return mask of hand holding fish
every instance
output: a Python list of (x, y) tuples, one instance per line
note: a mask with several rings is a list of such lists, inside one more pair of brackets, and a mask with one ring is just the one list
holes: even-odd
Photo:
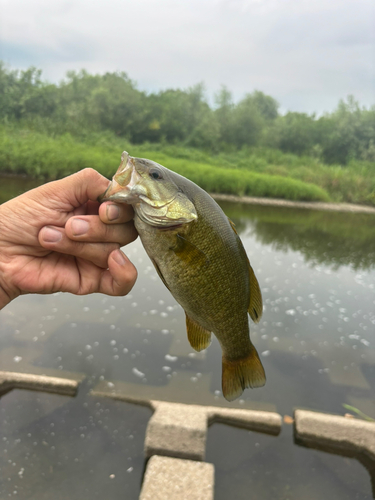
[(0, 206), (0, 309), (19, 295), (30, 293), (40, 293), (44, 294), (62, 291), (80, 295), (98, 292), (116, 296), (126, 295), (134, 285), (137, 275), (136, 269), (119, 248), (136, 239), (137, 233), (132, 222), (134, 209), (129, 205), (118, 205), (110, 202), (100, 205), (95, 199), (108, 187), (108, 180), (92, 169), (86, 169), (64, 179), (45, 184), (5, 203)]

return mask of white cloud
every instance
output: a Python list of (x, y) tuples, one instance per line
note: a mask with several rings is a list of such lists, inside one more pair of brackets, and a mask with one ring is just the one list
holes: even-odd
[(312, 112), (333, 108), (340, 99), (352, 92), (364, 104), (369, 105), (375, 102), (374, 79), (374, 30), (371, 26), (374, 12), (372, 0), (227, 0), (109, 0), (105, 1), (93, 0), (0, 0), (0, 57), (16, 68), (33, 65), (42, 68), (46, 79), (60, 80), (67, 70), (85, 68), (91, 72), (126, 71), (130, 77), (138, 82), (140, 88), (150, 91), (172, 87), (186, 87), (204, 80), (211, 96), (222, 84), (228, 85), (237, 99), (256, 88), (272, 95), (286, 108)]

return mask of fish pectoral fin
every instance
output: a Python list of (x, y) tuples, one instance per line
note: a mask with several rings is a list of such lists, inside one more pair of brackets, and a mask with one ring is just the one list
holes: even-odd
[(250, 287), (250, 301), (248, 311), (252, 320), (256, 323), (258, 323), (262, 315), (263, 309), (262, 297), (258, 281), (252, 268), (249, 262), (248, 264), (249, 269)]
[(194, 320), (189, 317), (185, 311), (186, 317), (186, 326), (188, 338), (190, 344), (193, 349), (199, 352), (200, 351), (207, 348), (211, 342), (211, 332), (207, 330), (200, 325)]
[(166, 286), (169, 291), (170, 291), (170, 289), (160, 269), (158, 265), (154, 259), (150, 258), (157, 272), (157, 273), (165, 286)]
[(254, 388), (263, 386), (266, 381), (265, 372), (255, 347), (252, 344), (250, 354), (244, 358), (236, 360), (229, 360), (223, 354), (222, 363), (222, 389), (224, 397), (229, 401), (232, 401), (241, 395), (244, 389), (248, 387)]
[(205, 253), (196, 246), (190, 242), (182, 236), (178, 234), (177, 237), (176, 244), (171, 248), (177, 256), (187, 264), (193, 264), (196, 266), (205, 266), (209, 265), (209, 260)]

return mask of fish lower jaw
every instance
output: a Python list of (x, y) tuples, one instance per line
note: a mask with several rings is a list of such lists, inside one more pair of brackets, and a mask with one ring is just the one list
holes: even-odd
[(153, 226), (156, 228), (160, 231), (165, 231), (163, 232), (169, 231), (173, 231), (180, 228), (185, 224), (183, 223), (178, 223), (178, 224), (166, 226)]

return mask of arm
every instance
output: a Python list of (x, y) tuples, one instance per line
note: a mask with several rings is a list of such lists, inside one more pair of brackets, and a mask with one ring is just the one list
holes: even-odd
[(132, 220), (133, 216), (132, 207), (125, 205), (116, 205), (110, 202), (99, 205), (96, 198), (104, 192), (108, 185), (108, 180), (92, 169), (86, 169), (64, 179), (43, 185), (5, 203), (0, 206), (0, 309), (20, 294), (33, 293), (51, 293), (62, 291), (80, 295), (97, 292), (113, 295), (126, 295), (134, 285), (137, 275), (136, 269), (119, 248), (133, 241), (137, 236)]

